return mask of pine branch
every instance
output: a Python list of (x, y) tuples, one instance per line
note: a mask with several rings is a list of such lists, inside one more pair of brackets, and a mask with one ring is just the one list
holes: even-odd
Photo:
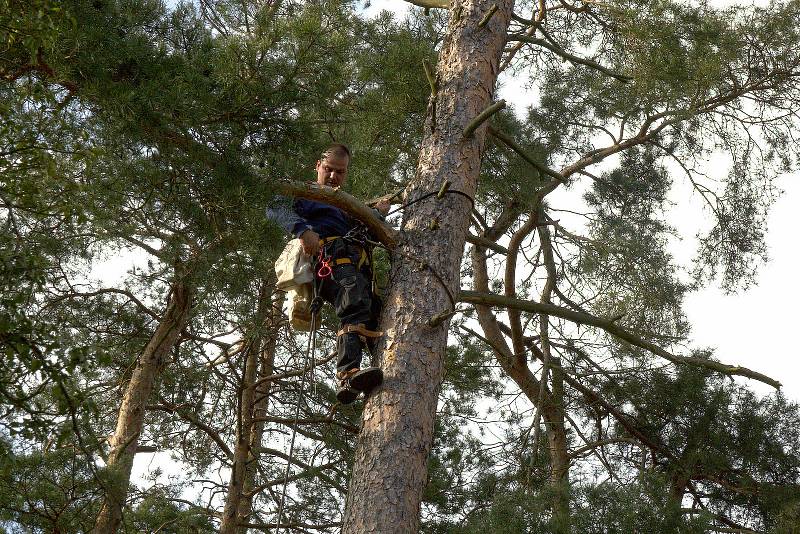
[(635, 346), (642, 348), (675, 364), (682, 364), (693, 365), (710, 369), (730, 376), (735, 375), (745, 377), (765, 383), (777, 389), (781, 388), (781, 383), (761, 373), (742, 367), (696, 357), (678, 356), (646, 340), (641, 338), (621, 327), (611, 320), (572, 310), (555, 305), (515, 299), (493, 294), (466, 290), (460, 290), (458, 301), (474, 304), (498, 307), (512, 308), (531, 312), (557, 316), (567, 320), (600, 328), (613, 335)]
[(565, 50), (559, 46), (554, 45), (544, 39), (537, 38), (525, 35), (510, 35), (507, 41), (515, 41), (538, 45), (551, 51), (574, 64), (580, 64), (586, 66), (616, 79), (624, 83), (631, 81), (631, 77), (615, 72), (595, 61), (575, 55)]
[(491, 135), (502, 142), (535, 168), (541, 173), (552, 177), (561, 182), (565, 182), (566, 181), (565, 177), (561, 174), (538, 161), (526, 151), (508, 135), (490, 125), (488, 130)]

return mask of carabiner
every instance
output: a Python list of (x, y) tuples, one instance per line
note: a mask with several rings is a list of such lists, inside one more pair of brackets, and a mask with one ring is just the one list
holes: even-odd
[(319, 262), (321, 265), (316, 275), (320, 278), (326, 278), (332, 275), (332, 269), (329, 263), (331, 260), (331, 256), (323, 257), (320, 252)]

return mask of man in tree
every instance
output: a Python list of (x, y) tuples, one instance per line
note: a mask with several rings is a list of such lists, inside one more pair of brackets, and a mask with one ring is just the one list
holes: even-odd
[[(380, 333), (376, 331), (382, 303), (373, 290), (373, 274), (370, 256), (365, 245), (366, 232), (363, 225), (335, 206), (312, 200), (297, 198), (290, 209), (287, 205), (268, 207), (267, 216), (282, 226), (301, 241), (304, 253), (316, 260), (314, 286), (314, 294), (333, 305), (341, 324), (337, 337), (337, 377), (340, 382), (336, 398), (344, 404), (352, 403), (363, 391), (365, 395), (383, 380), (381, 371), (373, 366), (360, 371), (362, 347), (366, 346), (372, 353)], [(316, 162), (317, 185), (339, 189), (346, 181), (351, 153), (345, 144), (334, 143), (327, 147)], [(389, 201), (381, 201), (374, 207), (380, 216), (387, 214), (390, 206)]]

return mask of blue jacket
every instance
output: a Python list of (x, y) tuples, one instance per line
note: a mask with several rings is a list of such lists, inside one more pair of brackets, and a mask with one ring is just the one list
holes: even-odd
[(280, 225), (288, 232), (298, 238), (305, 230), (310, 229), (316, 232), (322, 238), (334, 236), (343, 236), (356, 226), (356, 221), (340, 209), (330, 205), (307, 199), (295, 199), (289, 208), (286, 197), (279, 197), (274, 205), (267, 208), (266, 213), (267, 217)]

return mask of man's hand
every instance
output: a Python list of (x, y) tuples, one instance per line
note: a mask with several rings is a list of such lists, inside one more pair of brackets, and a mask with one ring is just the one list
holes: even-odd
[(375, 209), (379, 211), (382, 215), (386, 216), (390, 209), (391, 205), (389, 201), (385, 199), (380, 199), (374, 206)]
[(303, 252), (313, 258), (317, 256), (320, 246), (319, 242), (320, 238), (315, 231), (308, 229), (299, 236), (303, 250)]

